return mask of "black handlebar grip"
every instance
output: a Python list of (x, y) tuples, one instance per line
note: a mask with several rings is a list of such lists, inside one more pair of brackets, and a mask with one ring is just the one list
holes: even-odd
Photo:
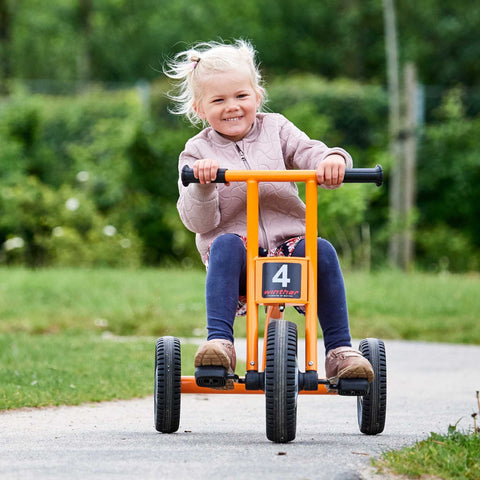
[[(193, 169), (186, 165), (182, 169), (181, 174), (181, 178), (183, 186), (187, 186), (191, 183), (199, 183), (199, 179), (194, 176)], [(216, 179), (211, 183), (226, 183), (225, 177), (225, 173), (227, 169), (223, 168), (218, 169)]]
[[(383, 168), (378, 164), (375, 168), (359, 168), (347, 169), (345, 172), (344, 183), (374, 183), (378, 186), (381, 186), (383, 182)], [(183, 186), (187, 186), (191, 183), (199, 183), (199, 180), (193, 175), (193, 169), (188, 166), (183, 166), (181, 174), (181, 178)], [(225, 174), (227, 169), (223, 168), (217, 171), (217, 178), (211, 183), (226, 183)]]
[(381, 186), (383, 182), (383, 171), (382, 166), (378, 165), (374, 168), (359, 168), (347, 169), (345, 172), (344, 183), (374, 183), (378, 186)]

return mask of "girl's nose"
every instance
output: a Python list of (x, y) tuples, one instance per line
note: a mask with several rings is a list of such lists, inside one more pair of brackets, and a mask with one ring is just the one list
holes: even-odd
[(227, 102), (227, 110), (229, 110), (229, 111), (238, 109), (238, 105), (234, 98), (232, 99)]

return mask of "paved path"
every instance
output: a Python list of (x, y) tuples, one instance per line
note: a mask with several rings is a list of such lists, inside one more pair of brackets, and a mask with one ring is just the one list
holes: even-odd
[(183, 395), (181, 424), (178, 433), (169, 435), (158, 434), (153, 427), (153, 398), (70, 407), (23, 410), (0, 413), (0, 478), (13, 479), (112, 479), (250, 479), (326, 479), (351, 480), (363, 478), (360, 472), (382, 451), (407, 445), (427, 436), (432, 431), (446, 432), (448, 425), (461, 420), (459, 426), (472, 427), (471, 413), (476, 409), (475, 391), (480, 389), (480, 347), (387, 341), (388, 387), (387, 423), (384, 434), (372, 437), (359, 434), (356, 417), (356, 399), (346, 397), (300, 396), (298, 404), (297, 437), (295, 441), (286, 445), (273, 444), (265, 438), (264, 396), (251, 395), (221, 396)]

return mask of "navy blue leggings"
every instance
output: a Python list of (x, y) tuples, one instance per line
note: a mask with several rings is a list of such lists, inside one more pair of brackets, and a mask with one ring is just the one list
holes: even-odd
[[(206, 282), (206, 303), (208, 339), (226, 339), (233, 342), (233, 327), (239, 295), (245, 294), (246, 288), (246, 250), (240, 237), (234, 234), (224, 234), (216, 238), (211, 246)], [(318, 316), (322, 330), (326, 352), (340, 346), (351, 346), (351, 341), (344, 283), (335, 248), (327, 241), (318, 237), (317, 241), (318, 257), (318, 265), (317, 300)], [(293, 251), (293, 256), (305, 256), (305, 240), (301, 240)]]

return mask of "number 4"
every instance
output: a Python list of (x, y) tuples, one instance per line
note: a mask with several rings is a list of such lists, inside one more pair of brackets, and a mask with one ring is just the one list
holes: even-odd
[(272, 279), (272, 283), (281, 283), (283, 288), (286, 288), (291, 281), (291, 280), (288, 276), (288, 264), (283, 264), (273, 277)]

